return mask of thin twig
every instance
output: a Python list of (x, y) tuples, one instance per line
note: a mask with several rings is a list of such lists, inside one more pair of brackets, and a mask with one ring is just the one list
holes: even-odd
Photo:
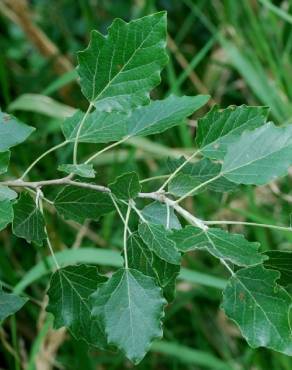
[[(254, 226), (280, 230), (285, 231), (292, 231), (292, 227), (279, 226), (275, 225), (255, 223), (251, 222), (231, 221), (204, 221), (196, 217), (179, 205), (177, 199), (176, 201), (169, 198), (163, 193), (155, 192), (151, 192), (147, 193), (139, 193), (138, 197), (142, 199), (150, 199), (158, 201), (167, 205), (171, 207), (187, 221), (191, 224), (204, 230), (208, 230), (208, 225), (215, 225), (234, 224), (241, 225)], [(105, 186), (88, 183), (79, 182), (71, 180), (68, 176), (64, 178), (35, 182), (31, 182), (19, 180), (16, 180), (0, 182), (0, 185), (4, 186), (29, 188), (37, 190), (39, 188), (44, 186), (57, 185), (69, 185), (91, 189), (96, 191), (103, 192), (111, 194), (111, 190)], [(201, 185), (205, 185), (215, 179), (214, 177)], [(41, 199), (45, 200), (44, 198)]]
[[(10, 181), (0, 182), (0, 185), (3, 185), (13, 187), (23, 187), (28, 188), (37, 189), (44, 186), (59, 185), (70, 185), (94, 190), (102, 192), (111, 193), (110, 189), (104, 186), (88, 183), (84, 183), (71, 180), (69, 177), (66, 177), (58, 179), (50, 180), (34, 182), (30, 182), (21, 180), (14, 180)], [(166, 204), (175, 209), (177, 213), (178, 213), (190, 223), (205, 230), (208, 228), (202, 221), (194, 216), (185, 209), (178, 205), (176, 202), (165, 196), (165, 194), (161, 193), (151, 192), (153, 193), (139, 193), (138, 196), (140, 198), (152, 199)]]
[(266, 228), (275, 229), (284, 231), (288, 231), (292, 232), (292, 227), (279, 226), (270, 224), (255, 223), (251, 222), (235, 221), (223, 220), (221, 221), (204, 221), (204, 224), (207, 225), (235, 225), (252, 226)]
[(73, 156), (73, 162), (76, 166), (77, 163), (77, 159), (78, 149), (79, 140), (82, 129), (89, 114), (93, 107), (93, 105), (94, 104), (90, 103), (87, 110), (84, 115), (81, 121), (77, 131), (76, 137), (74, 141)]
[(52, 152), (68, 144), (68, 141), (65, 141), (55, 146), (50, 148), (50, 149), (45, 152), (40, 156), (28, 167), (20, 178), (20, 180), (23, 180), (33, 167), (43, 158)]
[(195, 152), (190, 156), (178, 167), (176, 169), (168, 178), (159, 189), (158, 192), (160, 192), (164, 190), (164, 189), (171, 180), (176, 176), (178, 172), (184, 168), (186, 164), (192, 160), (200, 151), (199, 150)]

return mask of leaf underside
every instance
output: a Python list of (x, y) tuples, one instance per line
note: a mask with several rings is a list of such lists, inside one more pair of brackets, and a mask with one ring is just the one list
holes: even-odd
[(271, 122), (263, 126), (252, 131), (245, 131), (240, 138), (229, 146), (222, 167), (222, 174), (229, 180), (241, 184), (246, 184), (263, 185), (280, 176), (287, 174), (288, 169), (292, 162), (292, 126), (282, 127), (275, 127)]
[(13, 190), (6, 186), (0, 186), (0, 201), (7, 200), (12, 200), (16, 198), (17, 198), (17, 193)]
[[(166, 205), (157, 201), (155, 201), (144, 207), (141, 212), (143, 216), (148, 222), (164, 226), (165, 228), (174, 229), (181, 229), (181, 225), (179, 220), (176, 215), (173, 208), (169, 208), (168, 210)], [(169, 225), (167, 225), (168, 219), (168, 211), (169, 213)]]
[(242, 105), (238, 107), (232, 106), (222, 110), (215, 106), (202, 118), (198, 120), (198, 132), (196, 138), (196, 142), (204, 156), (213, 159), (223, 159), (229, 145), (237, 140), (241, 133), (246, 130), (251, 130), (261, 126), (266, 122), (268, 111), (268, 107), (254, 107)]
[(11, 115), (9, 115), (0, 111), (0, 152), (3, 152), (10, 148), (19, 144), (26, 140), (35, 129), (32, 127), (25, 124), (21, 122)]
[(58, 166), (58, 170), (62, 172), (64, 172), (68, 174), (73, 174), (77, 175), (81, 177), (88, 178), (94, 178), (95, 176), (95, 171), (92, 164), (86, 164), (82, 163), (84, 164), (63, 164)]

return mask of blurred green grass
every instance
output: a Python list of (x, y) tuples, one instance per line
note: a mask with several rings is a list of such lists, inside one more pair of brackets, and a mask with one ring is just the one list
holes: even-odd
[[(47, 36), (71, 65), (76, 65), (76, 52), (86, 47), (91, 29), (99, 29), (102, 33), (116, 16), (129, 20), (162, 9), (168, 10), (170, 64), (164, 72), (161, 86), (152, 93), (155, 99), (172, 93), (189, 95), (208, 92), (216, 103), (223, 107), (234, 104), (266, 105), (270, 107), (270, 118), (280, 125), (292, 122), (292, 1), (246, 0), (148, 0), (131, 1), (127, 0), (37, 0), (29, 2), (28, 16)], [(174, 370), (180, 369), (291, 370), (292, 362), (288, 357), (262, 349), (252, 350), (241, 338), (236, 328), (227, 320), (219, 308), (221, 292), (207, 283), (213, 276), (223, 279), (226, 275), (216, 261), (201, 251), (185, 258), (184, 266), (195, 273), (204, 273), (204, 285), (198, 281), (179, 281), (177, 299), (167, 310), (165, 321), (165, 340), (156, 344), (137, 369)], [(71, 107), (84, 108), (86, 104), (76, 81), (76, 72), (71, 69), (60, 71), (56, 68), (56, 58), (44, 57), (29, 35), (15, 23), (15, 9), (11, 9), (8, 0), (0, 3), (0, 106), (3, 111), (8, 110), (38, 129), (27, 145), (20, 146), (13, 152), (10, 176), (17, 176), (38, 154), (61, 141), (60, 123)], [(291, 214), (291, 175), (283, 180), (255, 190), (251, 186), (228, 196), (205, 192), (185, 204), (203, 219), (234, 219), (268, 223), (290, 224)], [(177, 156), (191, 151), (195, 131), (196, 117), (190, 124), (173, 129), (163, 135), (148, 139), (136, 140), (111, 153), (101, 156), (96, 164), (102, 183), (129, 169), (136, 169), (142, 178), (168, 173), (164, 162), (167, 156)], [(42, 310), (38, 305), (42, 300), (49, 278), (45, 274), (25, 291), (38, 302), (30, 304), (0, 327), (0, 368), (19, 370), (25, 362), (28, 370), (39, 369), (39, 357), (44, 341), (48, 341), (52, 321), (50, 317), (44, 319)], [(88, 224), (84, 236), (75, 224), (67, 224), (51, 214), (49, 228), (56, 248), (61, 253), (78, 244), (78, 238), (82, 237), (82, 247), (112, 248), (119, 252), (121, 245), (121, 230), (117, 219), (112, 215), (105, 216), (100, 223)], [(28, 277), (31, 268), (47, 255), (47, 251), (24, 244), (5, 231), (0, 233), (0, 279), (7, 285), (13, 287)], [(125, 369), (133, 367), (121, 356), (90, 350), (84, 344), (66, 336), (50, 368), (77, 369), (99, 370)], [(233, 227), (235, 231), (243, 231), (250, 240), (260, 240), (263, 250), (291, 248), (291, 234), (269, 230)], [(65, 162), (71, 155), (71, 148), (67, 148), (49, 157), (32, 172), (31, 179), (55, 177), (56, 162)], [(81, 146), (83, 156), (88, 155), (94, 147)], [(108, 271), (112, 265), (112, 256), (101, 270)], [(150, 189), (151, 183), (144, 183), (145, 189)]]

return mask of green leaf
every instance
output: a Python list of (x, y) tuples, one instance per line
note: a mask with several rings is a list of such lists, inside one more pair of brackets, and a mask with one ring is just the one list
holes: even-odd
[(141, 190), (141, 187), (137, 173), (133, 172), (130, 172), (117, 177), (114, 183), (109, 184), (109, 187), (113, 194), (119, 199), (121, 199), (126, 200), (135, 198)]
[(108, 343), (114, 345), (118, 348), (133, 362), (137, 364), (141, 361), (149, 349), (153, 340), (162, 336), (161, 320), (164, 315), (163, 308), (166, 303), (162, 295), (160, 288), (156, 286), (154, 279), (134, 269), (120, 269), (105, 283), (101, 285), (91, 297), (92, 308), (92, 315), (96, 320), (104, 322)]
[(39, 245), (42, 245), (43, 240), (46, 239), (45, 226), (44, 219), (40, 211), (36, 206), (34, 201), (28, 193), (22, 193), (18, 201), (13, 205), (14, 215), (12, 226), (13, 233), (18, 237), (26, 239), (28, 243), (34, 242)]
[[(221, 170), (221, 164), (212, 162), (210, 160), (205, 158), (195, 163), (187, 163), (178, 173), (169, 184), (168, 191), (172, 194), (176, 196), (182, 196), (190, 191), (199, 185), (211, 179), (220, 174)], [(204, 191), (206, 188), (216, 192), (224, 192), (233, 191), (237, 186), (237, 185), (221, 176), (220, 178), (211, 182), (205, 187), (198, 190), (198, 192)], [(174, 172), (181, 164), (185, 162), (185, 158), (181, 158), (176, 160), (168, 159), (167, 164), (170, 172)]]
[(260, 244), (255, 242), (250, 242), (243, 237), (245, 236), (238, 234), (231, 234), (219, 228), (209, 228), (205, 231), (194, 226), (187, 226), (184, 229), (176, 231), (175, 229), (170, 237), (176, 244), (177, 249), (183, 252), (199, 249), (205, 249), (215, 257), (228, 260), (233, 263), (240, 266), (252, 266), (263, 262), (267, 258), (258, 252)]
[[(83, 123), (78, 140), (81, 143), (106, 143), (119, 140), (127, 135), (127, 124), (129, 117), (124, 114), (113, 112), (111, 113), (95, 111), (88, 115)], [(62, 131), (67, 141), (74, 142), (76, 139), (80, 124), (84, 116), (84, 112), (78, 111), (72, 116), (67, 118), (62, 125)]]
[(24, 298), (12, 293), (7, 293), (3, 291), (1, 287), (0, 288), (0, 322), (4, 320), (11, 315), (15, 314), (15, 313), (21, 309), (28, 300), (27, 298)]
[(227, 146), (234, 142), (241, 133), (246, 130), (251, 130), (264, 124), (268, 114), (268, 107), (252, 107), (243, 105), (238, 107), (231, 106), (221, 111), (217, 105), (202, 118), (198, 120), (198, 130), (196, 139), (196, 143), (206, 157), (214, 159), (223, 159), (227, 149)]
[[(96, 111), (88, 115), (82, 126), (78, 141), (85, 143), (106, 143), (120, 140), (125, 137), (140, 136), (145, 136), (160, 133), (168, 129), (185, 121), (186, 118), (205, 104), (209, 97), (202, 95), (191, 97), (187, 96), (179, 97), (172, 95), (163, 100), (152, 101), (149, 105), (140, 107), (134, 110), (131, 114), (127, 115), (119, 113), (109, 113)], [(64, 121), (62, 128), (66, 140), (73, 142), (75, 141), (80, 124), (84, 115), (83, 112), (77, 111), (73, 116)]]
[(148, 223), (141, 223), (138, 228), (139, 234), (141, 238), (148, 248), (152, 251), (160, 258), (172, 264), (180, 264), (180, 254), (176, 247), (175, 243), (169, 238), (169, 233), (164, 227), (164, 226), (151, 223), (147, 222)]
[(10, 151), (6, 151), (4, 152), (0, 152), (0, 174), (7, 172), (8, 167), (10, 159)]
[(79, 67), (78, 71), (82, 91), (86, 98), (100, 110), (110, 111), (112, 110), (127, 111), (137, 106), (149, 104), (149, 93), (160, 81), (160, 73), (168, 60), (166, 49), (166, 12), (159, 12), (127, 23), (120, 19), (115, 19), (108, 30), (108, 35), (104, 36), (95, 30), (91, 34), (91, 40), (88, 48), (78, 54)]
[(178, 97), (174, 95), (171, 95), (163, 100), (159, 100), (153, 101), (147, 106), (136, 109), (128, 121), (128, 130), (127, 132), (129, 136), (145, 136), (160, 133), (174, 126), (185, 122), (185, 119), (204, 105), (209, 99), (208, 95), (186, 96)]
[[(155, 201), (143, 208), (142, 213), (143, 217), (149, 222), (154, 224), (161, 225), (167, 228), (167, 213), (168, 213), (166, 205), (157, 201)], [(169, 229), (181, 229), (181, 225), (175, 213), (173, 208), (169, 207)]]
[(7, 199), (5, 200), (0, 201), (0, 231), (6, 228), (7, 225), (12, 222), (13, 218), (13, 210), (12, 203)]
[(129, 267), (137, 270), (141, 272), (145, 275), (153, 277), (156, 281), (159, 286), (163, 289), (164, 296), (169, 302), (173, 301), (175, 294), (175, 287), (176, 279), (180, 271), (180, 265), (171, 264), (163, 260), (158, 257), (144, 244), (142, 240), (137, 233), (133, 233), (130, 237), (127, 249), (128, 261)]
[(102, 193), (92, 189), (73, 186), (66, 186), (58, 193), (56, 198), (54, 204), (59, 214), (63, 216), (64, 218), (69, 220), (73, 220), (82, 224), (86, 219), (97, 220), (103, 215), (112, 211), (115, 209), (109, 194), (105, 193)]
[(276, 127), (271, 123), (269, 123), (253, 131), (244, 132), (238, 140), (228, 146), (228, 150), (223, 162), (222, 173), (227, 179), (236, 183), (261, 185), (265, 184), (274, 179), (287, 173), (288, 168), (292, 163), (292, 127)]
[(49, 304), (45, 310), (52, 313), (55, 317), (54, 326), (57, 329), (64, 326), (67, 327), (72, 334), (77, 339), (82, 339), (91, 345), (101, 348), (106, 348), (106, 340), (102, 324), (96, 320), (92, 320), (91, 315), (91, 309), (89, 301), (89, 296), (97, 289), (100, 284), (105, 282), (107, 278), (103, 276), (99, 275), (96, 266), (83, 265), (69, 266), (57, 270), (52, 276), (50, 283), (50, 287), (47, 293), (49, 297)]
[(36, 129), (24, 124), (11, 115), (9, 115), (0, 111), (0, 150), (1, 152), (5, 151), (10, 148), (25, 141), (30, 134)]
[(75, 164), (77, 165), (71, 164), (63, 164), (58, 166), (58, 170), (65, 173), (70, 174), (72, 173), (81, 177), (88, 178), (94, 178), (95, 176), (95, 171), (92, 164)]
[(264, 262), (264, 266), (269, 269), (271, 269), (279, 271), (281, 275), (280, 279), (278, 281), (279, 284), (286, 287), (287, 286), (292, 284), (292, 251), (287, 251), (273, 250), (271, 251), (267, 251), (266, 250), (265, 255), (267, 255), (269, 259)]
[(227, 316), (238, 324), (243, 335), (251, 346), (255, 348), (260, 347), (266, 347), (286, 354), (292, 356), (292, 333), (289, 321), (289, 314), (291, 307), (291, 298), (284, 288), (278, 285), (276, 281), (279, 277), (279, 272), (272, 270), (267, 270), (260, 265), (258, 266), (242, 269), (232, 276), (225, 289), (223, 295), (223, 307)]
[(13, 190), (6, 186), (0, 186), (0, 201), (7, 200), (12, 200), (16, 198), (17, 198), (17, 193)]

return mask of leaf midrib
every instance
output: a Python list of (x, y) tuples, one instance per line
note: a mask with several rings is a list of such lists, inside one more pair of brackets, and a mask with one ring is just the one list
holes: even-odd
[[(161, 21), (161, 18), (159, 18), (158, 22), (154, 25), (152, 25), (151, 30), (143, 41), (139, 46), (139, 47), (135, 49), (135, 50), (129, 59), (118, 72), (111, 80), (109, 80), (105, 87), (102, 90), (94, 99), (92, 95), (91, 101), (93, 105), (95, 103), (97, 102), (99, 98), (120, 74), (120, 73), (124, 71), (125, 67), (130, 63), (136, 54), (138, 50), (140, 50), (145, 42), (147, 41), (149, 37), (152, 33), (153, 32), (153, 28)], [(95, 68), (94, 79), (94, 87), (93, 92), (94, 94), (96, 76), (97, 72), (97, 66), (99, 58), (100, 52), (101, 54), (101, 49), (99, 54), (97, 60)]]

